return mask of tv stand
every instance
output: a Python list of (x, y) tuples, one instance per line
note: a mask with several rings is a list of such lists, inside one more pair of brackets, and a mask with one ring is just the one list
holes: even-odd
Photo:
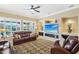
[(44, 36), (52, 37), (55, 38), (59, 38), (59, 35), (57, 34), (51, 33), (53, 34), (49, 33), (39, 32), (39, 35)]

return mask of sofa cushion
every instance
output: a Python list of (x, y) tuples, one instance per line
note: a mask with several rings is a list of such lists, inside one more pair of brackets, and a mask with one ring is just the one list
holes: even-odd
[(21, 36), (17, 34), (14, 35), (14, 40), (18, 40), (21, 39)]
[(21, 34), (20, 33), (21, 37), (27, 37), (31, 35), (29, 34)]
[(64, 47), (65, 48), (70, 51), (71, 51), (74, 46), (79, 42), (75, 40), (68, 40), (68, 41)]
[(14, 35), (17, 40), (19, 37), (17, 33), (16, 35)]
[(22, 39), (26, 40), (30, 37), (24, 37)]

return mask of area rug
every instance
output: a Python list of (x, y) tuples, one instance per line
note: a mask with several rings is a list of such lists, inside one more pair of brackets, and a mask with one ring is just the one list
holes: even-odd
[(37, 40), (29, 42), (28, 42), (18, 45), (13, 46), (13, 54), (50, 54), (51, 47), (53, 46), (53, 41), (47, 40), (42, 37), (38, 37)]

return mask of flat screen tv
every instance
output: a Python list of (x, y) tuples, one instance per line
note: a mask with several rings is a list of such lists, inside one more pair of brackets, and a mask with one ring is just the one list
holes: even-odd
[(45, 24), (45, 30), (43, 30), (47, 33), (58, 33), (59, 31), (58, 32), (59, 26), (58, 24), (54, 24), (48, 23), (50, 24)]

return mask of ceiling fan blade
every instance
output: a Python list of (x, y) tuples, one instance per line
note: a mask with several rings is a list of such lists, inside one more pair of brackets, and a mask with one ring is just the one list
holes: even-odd
[(40, 13), (40, 11), (33, 9), (35, 11)]
[(38, 6), (33, 9), (41, 8), (40, 7), (40, 6)]

